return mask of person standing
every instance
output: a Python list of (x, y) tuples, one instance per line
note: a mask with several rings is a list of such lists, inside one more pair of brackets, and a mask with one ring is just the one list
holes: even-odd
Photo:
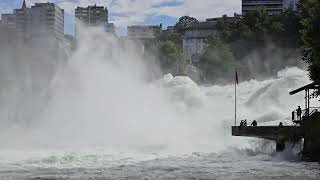
[(283, 127), (283, 123), (281, 121), (279, 124), (279, 127)]
[(297, 116), (298, 120), (301, 120), (301, 117), (302, 111), (300, 106), (298, 106), (297, 112)]
[(257, 126), (257, 122), (258, 121), (254, 120), (253, 121), (251, 124), (251, 126), (256, 127)]

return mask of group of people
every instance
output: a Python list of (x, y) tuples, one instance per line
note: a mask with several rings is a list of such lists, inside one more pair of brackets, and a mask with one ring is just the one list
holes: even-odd
[[(240, 125), (240, 127), (245, 126), (247, 126), (247, 120), (245, 119), (246, 120), (241, 120)], [(253, 120), (252, 124), (251, 122), (251, 126), (252, 126), (256, 127), (257, 125), (257, 121), (256, 120)]]
[[(240, 125), (240, 127), (247, 126), (247, 120), (245, 119), (246, 120), (241, 120)], [(257, 122), (258, 121), (254, 120), (253, 121), (251, 124), (251, 126), (256, 127), (257, 126)], [(283, 123), (281, 121), (279, 124), (279, 127), (283, 127)]]

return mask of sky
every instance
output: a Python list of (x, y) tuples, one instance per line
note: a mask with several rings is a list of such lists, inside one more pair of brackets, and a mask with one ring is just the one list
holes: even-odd
[[(205, 20), (206, 18), (217, 17), (221, 17), (224, 13), (231, 17), (235, 13), (240, 13), (241, 9), (241, 0), (26, 0), (27, 6), (29, 7), (33, 5), (37, 2), (51, 2), (55, 3), (62, 8), (65, 9), (65, 34), (74, 34), (74, 9), (78, 6), (86, 7), (86, 6), (95, 4), (100, 5), (107, 6), (109, 11), (109, 22), (115, 23), (118, 35), (126, 35), (126, 27), (129, 25), (141, 25), (143, 24), (154, 25), (162, 23), (164, 27), (169, 25), (173, 25), (178, 21), (179, 17), (186, 15), (195, 17), (199, 20)], [(21, 7), (23, 0), (0, 0), (0, 14), (5, 13), (10, 13), (13, 9)]]

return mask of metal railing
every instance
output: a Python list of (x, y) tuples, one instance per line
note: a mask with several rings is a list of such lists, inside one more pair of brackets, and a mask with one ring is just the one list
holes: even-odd
[(320, 107), (310, 107), (310, 108), (302, 110), (301, 115), (298, 115), (297, 110), (293, 111), (291, 117), (292, 121), (296, 123), (300, 121), (302, 121), (307, 117), (308, 117), (317, 112), (320, 112)]

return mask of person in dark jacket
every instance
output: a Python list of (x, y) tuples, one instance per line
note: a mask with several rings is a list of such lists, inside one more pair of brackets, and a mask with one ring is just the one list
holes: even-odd
[(247, 123), (246, 118), (243, 123), (243, 126), (247, 126)]
[(279, 127), (283, 127), (283, 123), (281, 121), (279, 124)]
[(301, 120), (301, 117), (302, 111), (300, 106), (298, 106), (297, 112), (297, 116), (298, 120)]
[(258, 121), (254, 120), (253, 121), (251, 124), (251, 126), (256, 127), (257, 126), (257, 122)]

